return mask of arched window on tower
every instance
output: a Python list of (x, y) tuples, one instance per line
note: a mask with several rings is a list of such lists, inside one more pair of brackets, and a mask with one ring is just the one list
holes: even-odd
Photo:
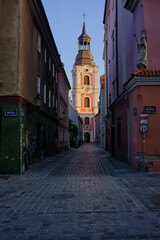
[(84, 45), (84, 50), (87, 50), (87, 42), (85, 40)]
[(80, 45), (80, 50), (83, 50), (83, 42), (81, 42)]
[(84, 100), (84, 107), (90, 107), (90, 101), (89, 97), (85, 97)]
[(90, 50), (90, 43), (88, 41), (87, 49)]
[(84, 76), (84, 85), (90, 85), (90, 82), (89, 84), (90, 81), (88, 80), (90, 80), (89, 77), (90, 76)]
[(85, 119), (85, 125), (89, 125), (89, 118), (87, 116)]

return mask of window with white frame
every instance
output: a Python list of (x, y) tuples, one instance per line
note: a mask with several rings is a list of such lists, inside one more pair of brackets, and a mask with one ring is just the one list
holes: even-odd
[(51, 90), (49, 90), (49, 103), (48, 104), (50, 109), (51, 107)]
[(41, 53), (41, 36), (39, 32), (38, 33), (38, 52)]
[(37, 95), (39, 93), (40, 95), (40, 75), (38, 75), (37, 78)]
[(46, 84), (44, 84), (44, 102), (46, 105)]
[(44, 61), (46, 64), (47, 60), (47, 49), (45, 47), (44, 52)]

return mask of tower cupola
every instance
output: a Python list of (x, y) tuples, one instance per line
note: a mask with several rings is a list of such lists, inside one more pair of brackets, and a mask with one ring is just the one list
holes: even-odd
[(78, 53), (76, 57), (75, 64), (76, 65), (88, 65), (95, 66), (95, 63), (93, 61), (94, 59), (90, 51), (90, 42), (91, 38), (89, 36), (86, 31), (86, 26), (84, 21), (83, 25), (82, 34), (79, 36), (78, 41)]

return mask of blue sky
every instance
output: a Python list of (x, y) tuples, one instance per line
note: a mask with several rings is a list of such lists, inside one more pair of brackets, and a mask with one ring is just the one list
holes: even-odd
[(104, 71), (104, 63), (102, 58), (103, 54), (103, 41), (104, 31), (103, 20), (104, 8), (105, 0), (57, 0), (42, 0), (43, 5), (52, 31), (53, 35), (55, 41), (60, 55), (61, 55), (61, 59), (64, 64), (65, 70), (69, 81), (72, 87), (72, 76), (71, 72), (76, 56), (78, 52), (78, 38), (81, 34), (84, 20), (83, 15), (85, 12), (86, 16), (85, 20), (87, 33), (91, 38), (91, 52), (94, 58), (94, 61), (99, 68), (98, 73), (98, 84), (101, 75), (103, 75)]

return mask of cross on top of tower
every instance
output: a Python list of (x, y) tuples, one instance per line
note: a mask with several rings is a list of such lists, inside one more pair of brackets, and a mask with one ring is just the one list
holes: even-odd
[(86, 14), (84, 12), (83, 16), (85, 22), (85, 20)]

